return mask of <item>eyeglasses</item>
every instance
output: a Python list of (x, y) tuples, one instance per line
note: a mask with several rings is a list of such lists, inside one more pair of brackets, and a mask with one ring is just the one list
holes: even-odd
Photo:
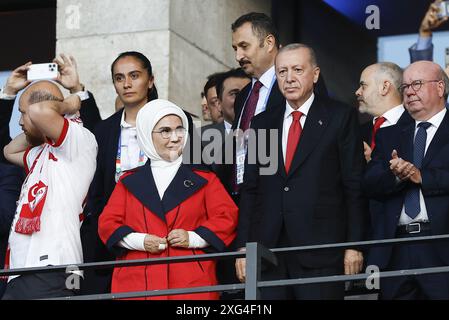
[(171, 130), (173, 129), (166, 127), (168, 128), (162, 128), (161, 130), (157, 131), (151, 131), (154, 133), (160, 133), (163, 139), (168, 139), (172, 137), (173, 131), (179, 139), (180, 138), (184, 137), (186, 133), (186, 129), (183, 127), (179, 127), (174, 130)]
[(399, 88), (399, 90), (401, 93), (402, 94), (411, 86), (415, 93), (418, 92), (425, 83), (435, 82), (439, 82), (444, 80), (416, 80), (409, 84), (403, 83)]

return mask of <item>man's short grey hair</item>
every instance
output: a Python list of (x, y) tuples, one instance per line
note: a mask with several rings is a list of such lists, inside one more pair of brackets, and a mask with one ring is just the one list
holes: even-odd
[(310, 56), (310, 61), (313, 67), (317, 67), (318, 65), (317, 58), (315, 52), (313, 48), (305, 44), (299, 43), (292, 43), (281, 48), (279, 51), (278, 55), (282, 53), (283, 52), (296, 50), (301, 49), (305, 49), (309, 50)]
[(61, 102), (64, 100), (60, 98), (55, 96), (49, 92), (48, 91), (39, 90), (31, 92), (28, 98), (28, 102), (30, 105), (33, 104), (45, 101), (57, 101)]
[(391, 62), (381, 62), (377, 64), (378, 66), (376, 73), (378, 79), (382, 76), (384, 77), (392, 83), (398, 93), (398, 94), (402, 94), (399, 91), (399, 87), (401, 86), (403, 79), (403, 69), (396, 64)]

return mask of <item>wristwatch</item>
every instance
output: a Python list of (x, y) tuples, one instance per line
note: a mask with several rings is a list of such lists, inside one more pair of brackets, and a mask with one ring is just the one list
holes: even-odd
[(87, 91), (85, 91), (85, 86), (83, 84), (79, 84), (81, 85), (81, 91), (80, 91), (73, 93), (79, 96), (77, 97), (79, 97), (81, 101), (85, 101), (85, 100), (89, 99), (89, 95)]
[(1, 87), (0, 90), (0, 99), (5, 100), (14, 100), (16, 97), (16, 95), (9, 95), (5, 93), (4, 92), (4, 87)]

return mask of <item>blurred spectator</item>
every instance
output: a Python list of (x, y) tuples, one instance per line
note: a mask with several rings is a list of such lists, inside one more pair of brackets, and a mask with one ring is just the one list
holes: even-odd
[(204, 87), (204, 92), (207, 103), (208, 109), (210, 113), (212, 123), (215, 124), (221, 123), (224, 121), (220, 102), (217, 94), (216, 85), (223, 73), (215, 73), (209, 76), (208, 75), (208, 80)]
[(438, 18), (439, 6), (442, 0), (436, 0), (431, 4), (422, 21), (419, 30), (419, 35), (417, 43), (416, 43), (409, 48), (410, 58), (412, 63), (416, 61), (423, 60), (433, 61), (433, 52), (432, 35), (432, 31), (439, 27), (448, 20), (448, 17)]
[(204, 93), (205, 92), (201, 92), (201, 102), (202, 116), (204, 121), (209, 121), (213, 120), (211, 118), (210, 110), (208, 108), (207, 100)]
[[(0, 96), (0, 269), (4, 269), (5, 255), (7, 248), (9, 235), (16, 208), (16, 202), (19, 198), (20, 190), (24, 176), (23, 170), (19, 167), (9, 164), (4, 157), (3, 150), (4, 148), (11, 140), (9, 132), (9, 124), (12, 114), (14, 101), (5, 99)], [(7, 276), (3, 279), (0, 279), (0, 300), (6, 287)], [(18, 69), (12, 72), (17, 73)]]
[(219, 79), (216, 86), (218, 99), (219, 99), (224, 120), (224, 123), (227, 133), (230, 133), (235, 117), (235, 113), (234, 108), (235, 100), (237, 96), (241, 91), (245, 87), (252, 81), (241, 68), (238, 69), (234, 69), (224, 73)]
[[(149, 159), (146, 165), (131, 172), (120, 180), (99, 219), (99, 233), (104, 243), (121, 261), (126, 260), (169, 257), (200, 254), (208, 250), (223, 251), (235, 236), (238, 210), (215, 175), (204, 168), (182, 163), (182, 153), (186, 143), (186, 134), (189, 124), (185, 113), (177, 106), (166, 100), (153, 100), (141, 109), (137, 116), (137, 134), (139, 145)], [(112, 293), (136, 291), (158, 290), (216, 285), (215, 261), (197, 261), (165, 265), (154, 265), (115, 269), (112, 281)], [(189, 294), (149, 298), (150, 299), (218, 299), (218, 292), (207, 292), (199, 294)]]
[[(12, 223), (16, 209), (16, 202), (19, 197), (21, 184), (23, 180), (23, 170), (18, 167), (0, 162), (0, 269), (4, 269), (5, 256), (6, 250), (7, 252), (8, 239)], [(0, 276), (0, 299), (2, 298), (6, 285), (7, 276), (2, 280)]]

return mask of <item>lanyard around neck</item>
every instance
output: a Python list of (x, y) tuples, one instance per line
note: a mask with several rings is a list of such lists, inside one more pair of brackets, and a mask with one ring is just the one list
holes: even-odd
[[(123, 173), (122, 168), (121, 155), (122, 157), (122, 146), (121, 142), (122, 138), (122, 132), (121, 130), (119, 137), (117, 152), (116, 161), (116, 172), (115, 170), (116, 182), (117, 182)], [(139, 151), (139, 161), (138, 166), (141, 166), (145, 164), (145, 157), (144, 153), (140, 150)]]

